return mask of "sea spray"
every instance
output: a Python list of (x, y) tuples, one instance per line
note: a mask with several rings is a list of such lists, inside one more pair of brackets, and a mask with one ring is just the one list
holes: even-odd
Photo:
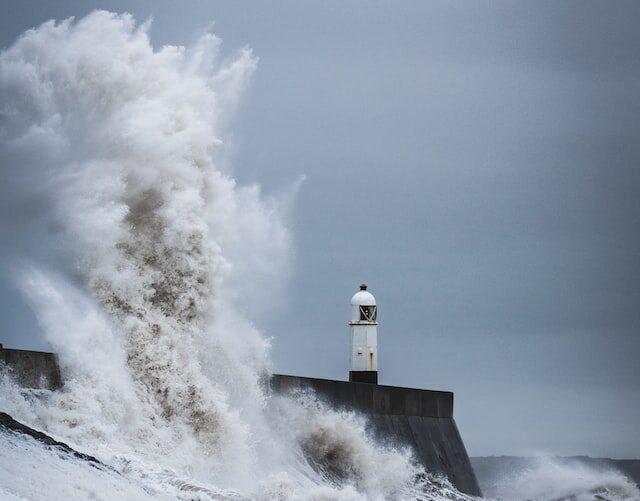
[(149, 23), (137, 26), (131, 16), (97, 11), (78, 21), (48, 22), (25, 33), (0, 56), (0, 145), (5, 160), (2, 177), (12, 183), (13, 198), (4, 202), (9, 209), (28, 202), (33, 205), (15, 238), (26, 242), (16, 279), (47, 337), (59, 354), (65, 382), (63, 391), (35, 395), (6, 386), (0, 404), (16, 417), (97, 456), (154, 495), (169, 493), (183, 499), (255, 498), (264, 499), (462, 499), (452, 488), (442, 488), (413, 463), (410, 451), (382, 448), (369, 436), (360, 417), (325, 409), (310, 397), (303, 402), (269, 396), (264, 385), (269, 373), (269, 344), (242, 313), (237, 301), (256, 301), (256, 285), (270, 282), (272, 291), (285, 281), (291, 254), (282, 201), (264, 198), (256, 186), (239, 187), (224, 166), (226, 128), (257, 61), (249, 50), (241, 50), (234, 59), (220, 60), (220, 40), (207, 33), (191, 48), (167, 46), (155, 51), (147, 34)]
[(596, 466), (592, 464), (587, 464), (577, 458), (557, 458), (545, 456), (531, 458), (526, 464), (515, 467), (494, 480), (487, 490), (498, 498), (507, 501), (518, 501), (524, 499), (535, 501), (559, 500), (586, 501), (608, 500), (613, 501), (636, 501), (640, 499), (640, 489), (622, 473), (604, 465)]

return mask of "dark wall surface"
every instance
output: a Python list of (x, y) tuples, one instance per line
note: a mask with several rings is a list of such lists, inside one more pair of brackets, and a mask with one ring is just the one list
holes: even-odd
[(62, 387), (62, 382), (57, 357), (54, 353), (24, 350), (6, 349), (0, 345), (0, 365), (4, 365), (9, 371), (13, 379), (21, 386), (28, 388), (49, 389), (53, 390)]
[(453, 417), (453, 393), (378, 385), (280, 375), (273, 375), (271, 383), (273, 390), (279, 393), (285, 393), (312, 388), (319, 398), (334, 408), (356, 410), (367, 415), (369, 424), (379, 440), (393, 444), (409, 446), (413, 449), (416, 457), (428, 471), (446, 475), (458, 490), (473, 495), (481, 495), (480, 490), (463, 442)]
[(302, 389), (311, 388), (325, 401), (335, 408), (344, 408), (358, 410), (362, 412), (392, 415), (407, 415), (428, 417), (451, 418), (453, 414), (453, 393), (449, 392), (425, 390), (352, 382), (320, 379), (274, 374), (271, 381), (272, 388), (280, 393)]

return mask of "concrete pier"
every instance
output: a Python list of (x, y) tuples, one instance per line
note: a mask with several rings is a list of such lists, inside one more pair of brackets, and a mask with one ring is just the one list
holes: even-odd
[(0, 343), (0, 365), (3, 365), (11, 374), (16, 383), (26, 388), (48, 389), (53, 390), (60, 388), (62, 385), (62, 381), (56, 354), (52, 353), (36, 351), (11, 349), (6, 349)]
[(318, 397), (332, 407), (338, 409), (355, 410), (367, 415), (368, 421), (375, 434), (380, 440), (411, 447), (417, 459), (430, 472), (446, 475), (454, 486), (460, 491), (468, 494), (481, 496), (480, 489), (463, 442), (453, 417), (453, 393), (352, 382), (328, 380), (282, 375), (273, 375), (271, 382), (273, 390), (279, 393), (288, 393), (311, 388)]

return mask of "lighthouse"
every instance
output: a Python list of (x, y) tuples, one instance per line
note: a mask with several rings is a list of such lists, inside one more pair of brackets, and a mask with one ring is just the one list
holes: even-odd
[(377, 307), (375, 297), (368, 291), (366, 285), (362, 284), (359, 291), (351, 297), (351, 319), (349, 323), (351, 339), (351, 368), (348, 381), (377, 384), (378, 380), (377, 325)]

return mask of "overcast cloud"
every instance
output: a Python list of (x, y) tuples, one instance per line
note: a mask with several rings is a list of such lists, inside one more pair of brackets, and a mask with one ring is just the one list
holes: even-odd
[[(381, 383), (456, 391), (455, 417), (471, 455), (545, 453), (640, 457), (640, 140), (640, 2), (317, 2), (131, 2), (57, 2), (1, 1), (0, 44), (5, 48), (24, 30), (52, 18), (80, 17), (97, 7), (130, 12), (140, 21), (153, 16), (152, 38), (155, 44), (189, 44), (213, 21), (228, 53), (249, 44), (261, 61), (234, 128), (234, 168), (240, 182), (259, 182), (267, 192), (278, 193), (305, 175), (290, 221), (297, 249), (291, 283), (279, 308), (257, 322), (273, 339), (276, 372), (331, 378), (347, 377), (349, 299), (362, 281), (368, 283), (379, 302)], [(13, 347), (47, 349), (32, 315), (5, 275), (0, 283), (0, 342)], [(19, 214), (2, 213), (0, 251), (9, 259), (22, 251), (11, 235), (38, 203), (26, 200)], [(11, 198), (11, 172), (0, 172), (0, 199)]]

